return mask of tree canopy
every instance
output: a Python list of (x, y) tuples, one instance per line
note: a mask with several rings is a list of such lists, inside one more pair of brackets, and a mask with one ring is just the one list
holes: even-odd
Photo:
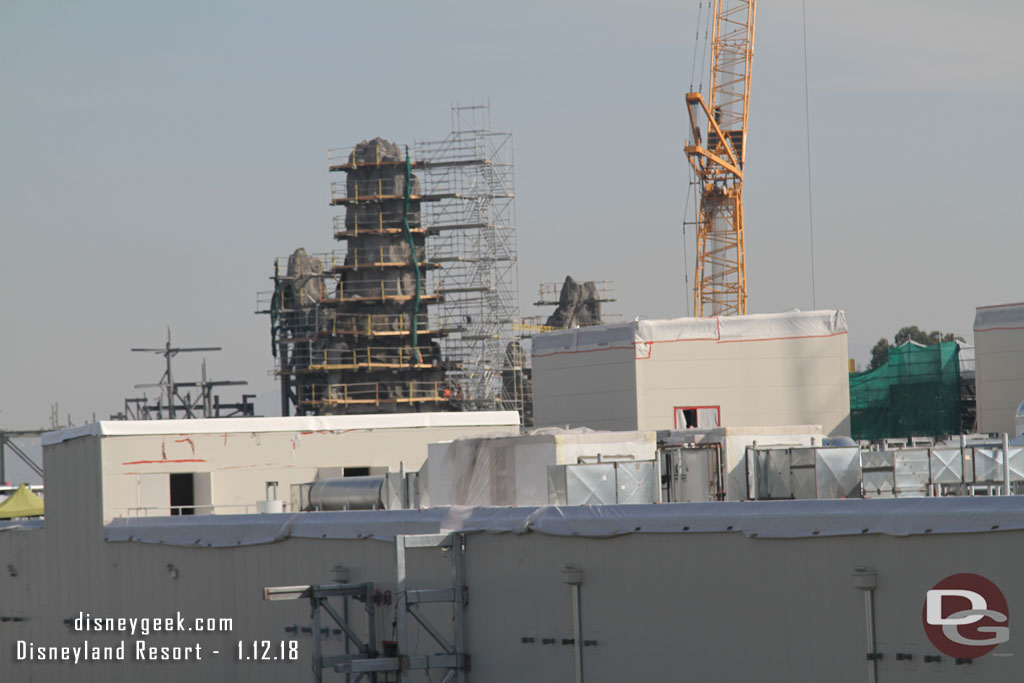
[(928, 346), (942, 342), (963, 341), (961, 337), (952, 333), (944, 333), (937, 331), (926, 332), (915, 325), (902, 327), (894, 336), (894, 343), (890, 344), (887, 339), (882, 338), (871, 348), (871, 359), (868, 369), (873, 370), (884, 364), (888, 359), (889, 349), (893, 346), (899, 346), (909, 341)]

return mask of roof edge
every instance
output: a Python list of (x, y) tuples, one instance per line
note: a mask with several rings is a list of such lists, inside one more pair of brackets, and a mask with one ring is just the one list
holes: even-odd
[(213, 418), (174, 420), (102, 421), (42, 434), (42, 445), (47, 446), (86, 436), (123, 436), (292, 432), (329, 432), (357, 430), (426, 428), (431, 427), (480, 427), (519, 426), (519, 414), (515, 411), (469, 411), (463, 412), (380, 414), (368, 415)]

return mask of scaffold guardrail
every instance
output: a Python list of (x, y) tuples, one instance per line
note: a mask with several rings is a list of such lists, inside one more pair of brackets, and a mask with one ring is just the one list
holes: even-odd
[[(543, 283), (539, 285), (538, 299), (534, 304), (538, 306), (555, 305), (559, 305), (560, 301), (560, 295), (563, 283)], [(596, 300), (603, 303), (617, 301), (615, 291), (615, 286), (614, 281), (606, 280), (599, 281), (589, 281), (581, 282), (581, 284), (594, 284), (597, 296)]]
[(299, 398), (299, 404), (309, 407), (328, 407), (335, 406), (368, 405), (379, 406), (393, 404), (444, 402), (453, 400), (455, 395), (450, 384), (446, 382), (432, 382), (411, 381), (398, 383), (391, 382), (345, 383), (303, 386)]

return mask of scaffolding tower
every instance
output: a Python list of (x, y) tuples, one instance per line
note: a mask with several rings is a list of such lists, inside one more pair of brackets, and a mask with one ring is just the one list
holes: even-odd
[(334, 238), (344, 246), (327, 254), (308, 254), (300, 248), (289, 257), (286, 274), (275, 264), (274, 291), (260, 294), (257, 312), (270, 313), (277, 374), (282, 382), (282, 413), (317, 414), (425, 410), (522, 410), (522, 355), (514, 325), (518, 310), (511, 134), (490, 131), (488, 104), (456, 105), (452, 107), (452, 132), (440, 142), (415, 142), (413, 151), (379, 138), (350, 148), (329, 150), (328, 170), (346, 177), (331, 184), (331, 204), (346, 210), (334, 219)]
[(463, 105), (455, 104), (451, 108), (452, 131), (443, 141), (415, 143), (416, 159), (423, 165), (422, 182), (439, 200), (423, 206), (423, 224), (431, 238), (431, 258), (442, 266), (431, 274), (443, 299), (438, 306), (439, 325), (449, 332), (441, 340), (442, 353), (453, 365), (448, 374), (454, 383), (465, 388), (463, 407), (470, 410), (523, 409), (522, 381), (523, 359), (515, 327), (518, 317), (518, 280), (514, 196), (514, 162), (512, 133), (491, 131), (489, 103)]

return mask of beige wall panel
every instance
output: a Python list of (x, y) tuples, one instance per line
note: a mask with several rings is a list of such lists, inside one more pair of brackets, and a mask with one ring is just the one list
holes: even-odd
[(742, 426), (768, 426), (792, 424), (821, 424), (826, 435), (849, 434), (849, 395), (846, 335), (820, 339), (777, 340), (726, 344), (702, 341), (655, 344), (650, 359), (637, 360), (637, 383), (639, 388), (638, 429), (674, 429), (674, 407), (720, 406), (723, 425)]
[(1024, 330), (991, 330), (975, 332), (976, 384), (979, 431), (984, 432), (1015, 434), (1015, 412), (1024, 398)]
[(699, 340), (650, 343), (650, 357), (637, 359), (634, 351), (629, 349), (558, 354), (534, 358), (534, 407), (536, 425), (585, 426), (600, 429), (674, 429), (674, 407), (720, 405), (723, 425), (751, 425), (820, 424), (827, 435), (849, 434), (849, 391), (847, 335), (839, 334), (831, 337), (725, 342)]
[[(102, 447), (102, 466), (104, 486), (103, 519), (108, 521), (123, 516), (167, 516), (170, 506), (168, 473), (212, 473), (209, 500), (219, 513), (236, 514), (255, 511), (256, 502), (266, 498), (266, 481), (278, 481), (278, 499), (289, 501), (290, 485), (312, 481), (319, 467), (383, 467), (396, 472), (403, 461), (408, 470), (417, 470), (426, 460), (428, 443), (481, 434), (518, 434), (518, 426), (500, 425), (496, 426), (438, 426), (398, 429), (354, 430), (342, 432), (286, 432), (111, 436), (83, 436), (46, 446), (45, 453), (86, 448), (92, 451)], [(144, 490), (152, 495), (139, 497)], [(206, 500), (197, 499), (197, 504), (206, 504)]]
[(636, 399), (634, 350), (630, 349), (612, 349), (572, 354), (561, 354), (533, 358), (534, 421), (536, 426), (586, 426), (595, 429), (636, 430)]

